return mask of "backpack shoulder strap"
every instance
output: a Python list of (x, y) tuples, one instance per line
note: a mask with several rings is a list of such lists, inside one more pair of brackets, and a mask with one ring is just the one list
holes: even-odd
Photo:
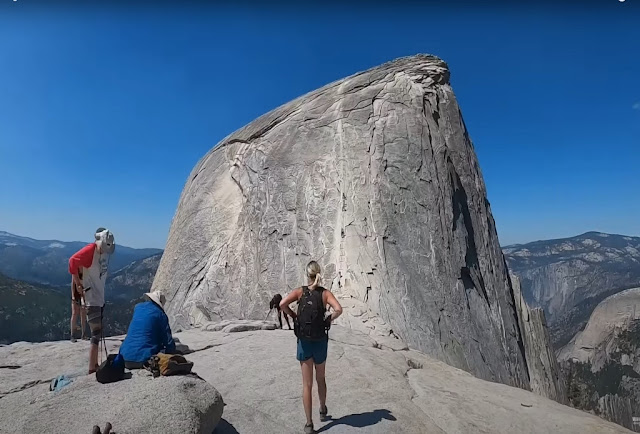
[(318, 287), (313, 291), (317, 293), (316, 297), (318, 298), (319, 302), (319, 310), (320, 308), (323, 312), (326, 310), (326, 306), (325, 306), (323, 294), (325, 290), (326, 289), (322, 287)]
[(300, 298), (297, 300), (299, 301), (309, 292), (310, 292), (308, 287), (306, 286), (302, 286), (301, 289), (302, 290), (301, 293)]

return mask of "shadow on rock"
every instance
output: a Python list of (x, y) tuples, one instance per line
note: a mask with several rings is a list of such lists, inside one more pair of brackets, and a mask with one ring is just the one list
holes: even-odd
[(176, 349), (180, 354), (185, 355), (195, 352), (185, 344), (181, 343), (179, 339), (180, 338), (174, 337), (174, 341), (176, 346)]
[(383, 409), (379, 409), (370, 412), (355, 414), (344, 416), (338, 419), (332, 419), (331, 422), (316, 431), (318, 433), (326, 431), (337, 425), (346, 425), (357, 428), (362, 428), (374, 425), (378, 423), (384, 419), (392, 421), (398, 420), (393, 416), (389, 410)]
[(235, 427), (223, 418), (220, 421), (214, 430), (212, 434), (239, 434)]

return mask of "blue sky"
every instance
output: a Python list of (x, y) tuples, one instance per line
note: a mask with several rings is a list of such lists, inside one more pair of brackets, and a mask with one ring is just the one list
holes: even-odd
[(153, 6), (148, 2), (129, 9), (110, 3), (100, 9), (63, 4), (45, 9), (42, 2), (0, 0), (0, 229), (37, 238), (84, 240), (99, 226), (110, 226), (121, 244), (137, 247), (163, 247), (185, 181), (194, 164), (223, 137), (278, 105), (332, 81), (401, 56), (427, 52), (441, 57), (451, 66), (453, 87), (480, 161), (502, 244), (573, 235), (590, 230), (640, 235), (640, 0), (583, 2), (578, 9), (562, 3), (543, 2), (523, 8), (507, 2), (491, 3), (482, 10), (465, 3), (448, 7), (400, 2), (393, 6), (359, 2), (349, 8), (330, 1), (326, 6), (302, 7), (284, 3), (268, 8), (244, 3), (234, 8), (190, 1), (186, 7)]

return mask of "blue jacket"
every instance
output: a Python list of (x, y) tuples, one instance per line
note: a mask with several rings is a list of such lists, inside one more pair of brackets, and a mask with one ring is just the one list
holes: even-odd
[(136, 362), (141, 363), (145, 362), (152, 356), (164, 350), (165, 353), (175, 353), (175, 343), (172, 337), (167, 314), (157, 305), (149, 300), (136, 305), (134, 309), (133, 317), (129, 326), (126, 338), (120, 348), (119, 352), (127, 362)]

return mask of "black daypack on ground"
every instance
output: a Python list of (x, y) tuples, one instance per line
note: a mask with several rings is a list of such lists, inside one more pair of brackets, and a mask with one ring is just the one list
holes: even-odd
[(322, 294), (325, 288), (319, 287), (312, 291), (307, 287), (303, 285), (302, 290), (303, 292), (298, 304), (298, 311), (297, 318), (294, 325), (294, 333), (300, 339), (311, 341), (319, 341), (326, 340), (328, 336), (326, 332), (325, 317), (324, 319), (325, 309)]
[(97, 381), (104, 384), (122, 380), (124, 379), (125, 369), (123, 360), (116, 360), (117, 354), (109, 354), (104, 362), (100, 365), (96, 371), (96, 377)]

